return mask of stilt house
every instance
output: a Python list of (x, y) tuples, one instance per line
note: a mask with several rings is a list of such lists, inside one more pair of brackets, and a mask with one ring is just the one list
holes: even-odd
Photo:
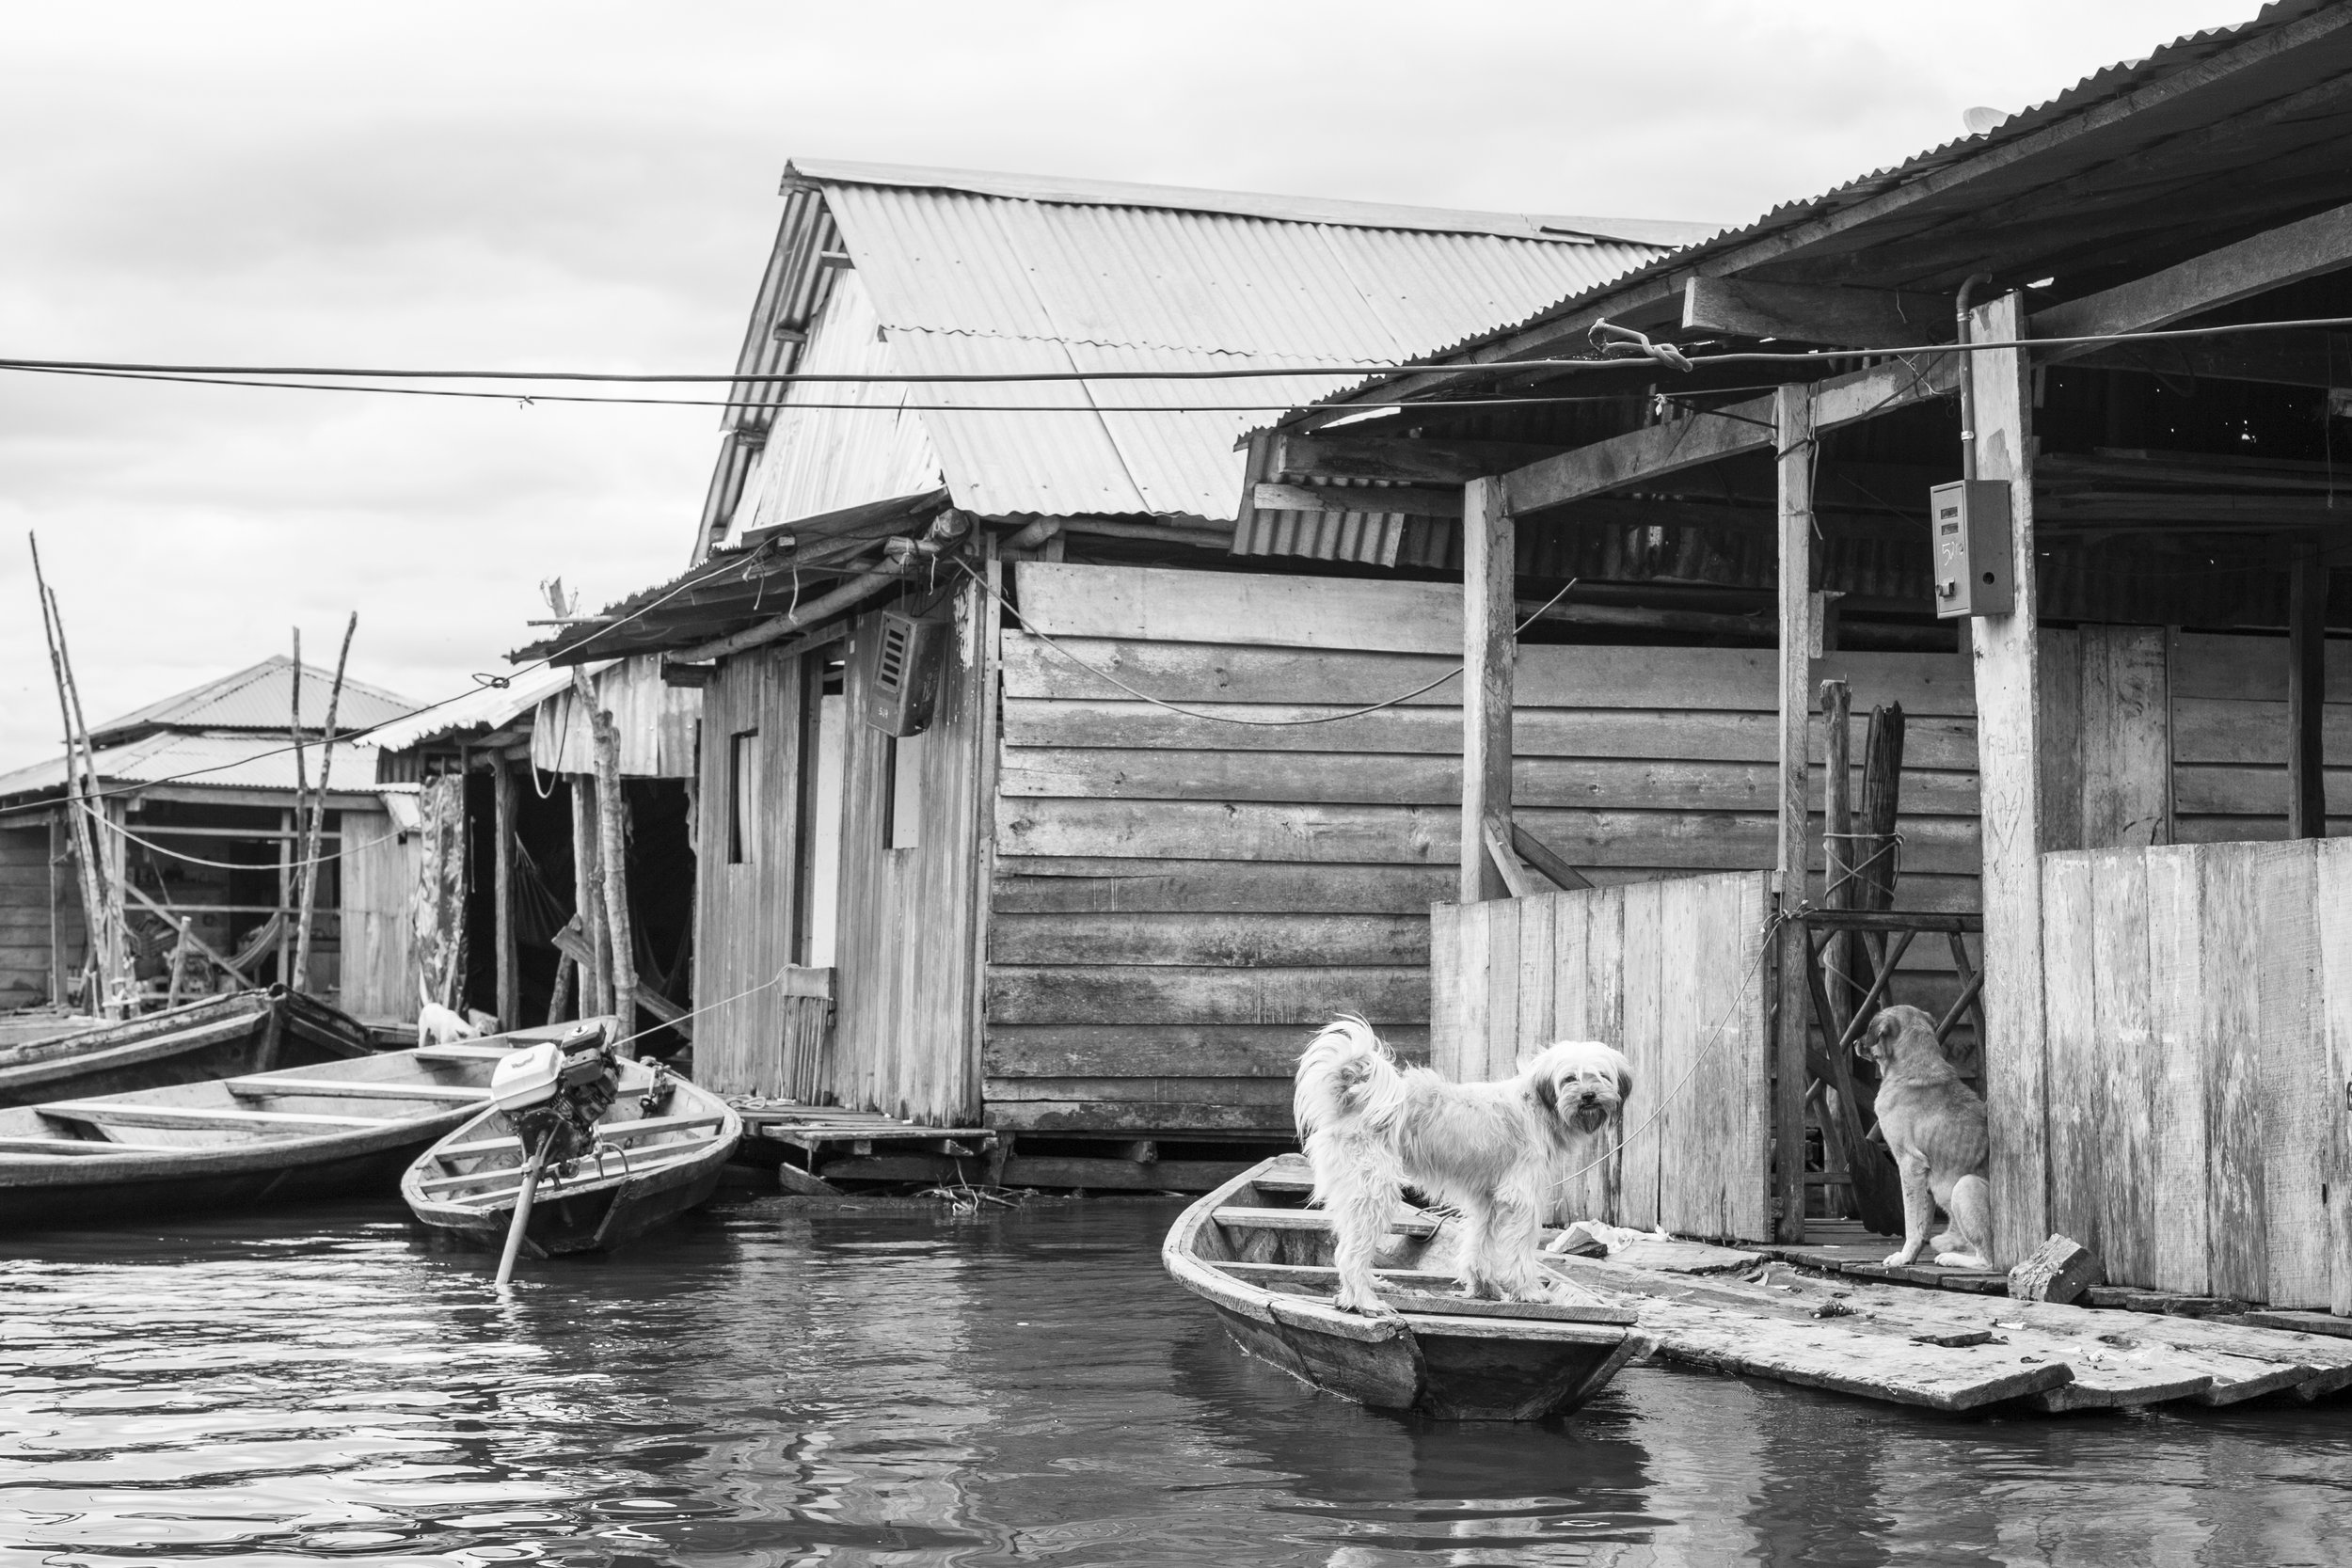
[[(103, 820), (91, 823), (112, 883), (121, 886), (133, 975), (152, 1002), (167, 1000), (183, 920), (193, 952), (182, 955), (181, 995), (197, 987), (266, 984), (292, 978), (296, 911), (293, 874), (297, 775), (291, 733), (296, 671), (290, 657), (278, 656), (93, 727), (90, 736)], [(340, 739), (333, 749), (307, 990), (365, 1018), (392, 1009), (406, 977), (386, 961), (408, 919), (409, 887), (400, 869), (405, 800), (389, 800), (377, 786), (374, 747)], [(0, 1009), (38, 1006), (91, 1010), (89, 931), (79, 891), (63, 757), (0, 775)], [(361, 731), (408, 712), (415, 705), (385, 689), (346, 678), (337, 717), (339, 733)], [(319, 784), (330, 676), (307, 665), (299, 672), (308, 783)]]
[[(1403, 555), (1462, 562), (1462, 589), (1430, 599), (1431, 648), (1466, 660), (1459, 789), (1427, 830), (1457, 875), (1433, 927), (1437, 1065), (1473, 1077), (1557, 1033), (1621, 1040), (1637, 1062), (1623, 1217), (1708, 1237), (1802, 1239), (1810, 1180), (1886, 1209), (1892, 1176), (1861, 1138), (1871, 1088), (1846, 1048), (1885, 1001), (1926, 1006), (1990, 1101), (1996, 1263), (2010, 1264), (2055, 1230), (2091, 1245), (2116, 1284), (2275, 1307), (2352, 1312), (2352, 855), (2345, 854), (2351, 611), (2343, 582), (2352, 390), (2352, 5), (2290, 3), (2110, 69), (1994, 127), (1633, 270), (1254, 436), (1250, 499), (1284, 520), (1242, 519), (1241, 542), (1275, 536), (1307, 498), (1340, 517), (1376, 484), (1405, 512)], [(1697, 622), (1663, 623), (1636, 648), (1564, 647), (1514, 623), (1568, 577), (1579, 602), (1752, 618), (1744, 648)], [(1869, 708), (1900, 699), (1908, 723), (1896, 813), (1867, 822), (1857, 788)], [(1520, 861), (1531, 842), (1604, 886), (1549, 892)], [(1486, 404), (1502, 393), (1595, 398), (1569, 417)]]
[[(1377, 365), (1397, 364), (1653, 261), (1700, 231), (1687, 225), (1443, 211), (803, 161), (787, 171), (785, 218), (755, 305), (691, 569), (548, 643), (557, 659), (628, 655), (699, 693), (693, 1022), (697, 1077), (724, 1092), (789, 1096), (1019, 1139), (1007, 1179), (1148, 1186), (1197, 1184), (1222, 1145), (1289, 1138), (1288, 1075), (1305, 1032), (1341, 1008), (1366, 1009), (1412, 1052), (1426, 1042), (1428, 903), (1449, 887), (1454, 745), (1438, 693), (1383, 718), (1381, 757), (1352, 755), (1344, 725), (1271, 733), (1163, 711), (1126, 688), (1227, 714), (1325, 714), (1433, 673), (1429, 627), (1392, 618), (1391, 578), (1453, 605), (1448, 561), (1413, 551), (1403, 510), (1337, 515), (1244, 502), (1243, 432)], [(1276, 374), (1253, 380), (890, 384), (755, 379), (768, 374), (1178, 372), (1235, 365)]]

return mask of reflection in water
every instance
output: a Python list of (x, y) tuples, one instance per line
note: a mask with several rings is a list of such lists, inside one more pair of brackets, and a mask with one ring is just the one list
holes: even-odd
[(1784, 1387), (1639, 1368), (1569, 1422), (1530, 1427), (1406, 1422), (1323, 1397), (1232, 1350), (1207, 1311), (1160, 1275), (1155, 1248), (1174, 1204), (1102, 1202), (961, 1222), (882, 1203), (831, 1212), (764, 1198), (739, 1201), (614, 1259), (533, 1266), (511, 1307), (487, 1290), (487, 1259), (428, 1250), (396, 1213), (374, 1208), (296, 1211), (173, 1232), (19, 1236), (0, 1249), (0, 1565), (185, 1562), (909, 1563), (1619, 1564), (1963, 1562), (2325, 1563), (2352, 1530), (2352, 1405), (2056, 1420), (1943, 1420)]

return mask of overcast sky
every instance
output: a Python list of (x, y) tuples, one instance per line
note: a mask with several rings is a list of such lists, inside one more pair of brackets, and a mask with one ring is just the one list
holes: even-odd
[[(55, 358), (726, 371), (778, 216), (778, 173), (796, 153), (1465, 207), (1739, 222), (1960, 135), (1966, 106), (2022, 107), (2185, 32), (2245, 20), (2251, 0), (1721, 0), (1717, 3), (1425, 0), (834, 4), (117, 4), (9, 7), (0, 75), (0, 354)], [(54, 750), (58, 731), (23, 535), (38, 529), (93, 721), (285, 649), (294, 624), (318, 650), (358, 610), (354, 673), (421, 701), (452, 694), (525, 639), (540, 578), (559, 573), (596, 606), (684, 566), (715, 447), (715, 410), (591, 408), (0, 377), (0, 768)]]

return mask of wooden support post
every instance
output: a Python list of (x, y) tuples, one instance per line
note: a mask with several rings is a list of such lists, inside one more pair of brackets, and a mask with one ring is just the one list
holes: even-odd
[(584, 1018), (612, 1012), (612, 1001), (605, 958), (608, 948), (600, 889), (600, 832), (597, 825), (598, 810), (593, 775), (579, 772), (570, 776), (575, 880), (575, 913), (588, 946), (588, 958), (580, 965), (579, 1016)]
[(1512, 826), (1513, 693), (1516, 659), (1515, 529), (1499, 480), (1478, 479), (1464, 486), (1464, 637), (1463, 709), (1464, 737), (1459, 898), (1465, 904), (1508, 895), (1504, 876), (1487, 852), (1486, 832), (1492, 824), (1507, 846)]
[(494, 801), (494, 932), (497, 1009), (502, 1029), (521, 1028), (515, 927), (513, 881), (516, 826), (516, 783), (512, 768), (501, 751), (492, 751)]
[[(2027, 355), (2019, 349), (1978, 353), (1973, 360), (1975, 441), (1979, 478), (2010, 483), (2015, 604), (2010, 614), (1975, 617), (1971, 623), (1981, 800), (1985, 1087), (1991, 1118), (1994, 1264), (2004, 1268), (2029, 1255), (2050, 1230), (2041, 867), (2042, 816), (2030, 388)], [(2010, 293), (1973, 309), (1968, 336), (1974, 341), (2016, 341), (2026, 335), (2021, 295)]]
[(2325, 671), (2325, 634), (2330, 571), (2313, 545), (2298, 547), (2291, 570), (2289, 603), (2290, 657), (2288, 688), (2289, 772), (2289, 838), (2326, 838), (2327, 816), (2323, 743), (2324, 710), (2327, 699)]
[[(594, 688), (583, 667), (573, 667), (574, 695), (591, 728), (596, 778), (598, 875), (605, 938), (600, 964), (625, 1041), (637, 1028), (637, 1003), (631, 920), (628, 903), (625, 860), (627, 803), (619, 771), (617, 726), (609, 713), (597, 706)], [(624, 1043), (621, 1053), (634, 1057), (634, 1045)]]
[(294, 945), (293, 922), (296, 898), (294, 865), (294, 845), (299, 835), (300, 813), (294, 809), (280, 812), (280, 832), (278, 843), (278, 892), (277, 895), (278, 932), (276, 946), (276, 980), (293, 990), (301, 989), (293, 975), (292, 959)]
[[(1828, 680), (1820, 683), (1820, 705), (1825, 742), (1823, 851), (1824, 895), (1822, 902), (1825, 908), (1846, 910), (1857, 907), (1853, 869), (1858, 863), (1851, 803), (1851, 693), (1845, 680)], [(1862, 990), (1853, 958), (1858, 945), (1849, 933), (1836, 932), (1828, 938), (1827, 952), (1831, 989), (1841, 1011), (1850, 1016)]]
[(1779, 929), (1773, 1113), (1776, 1239), (1793, 1243), (1804, 1239), (1804, 1103), (1806, 1092), (1808, 954), (1804, 926), (1784, 918), (1807, 899), (1808, 721), (1810, 699), (1813, 516), (1812, 482), (1816, 437), (1810, 388), (1796, 384), (1781, 386), (1774, 398), (1775, 451), (1777, 455), (1779, 791), (1776, 860), (1782, 924)]
[[(91, 1016), (99, 1016), (113, 965), (108, 947), (107, 902), (102, 883), (96, 846), (95, 777), (85, 779), (85, 736), (75, 721), (62, 621), (54, 594), (47, 588), (36, 543), (32, 544), (32, 560), (60, 711), (66, 756), (66, 798), (62, 806), (77, 865), (77, 879), (85, 914), (86, 954), (100, 976), (99, 991), (85, 1000)], [(65, 980), (61, 970), (54, 982), (59, 999), (63, 1000)]]

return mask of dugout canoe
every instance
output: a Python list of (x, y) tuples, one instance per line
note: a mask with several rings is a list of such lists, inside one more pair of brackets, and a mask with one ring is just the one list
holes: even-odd
[[(623, 1059), (617, 1097), (596, 1124), (602, 1157), (592, 1154), (543, 1173), (526, 1226), (522, 1256), (536, 1258), (612, 1250), (709, 1200), (742, 1133), (741, 1118), (722, 1099), (653, 1064)], [(400, 1191), (416, 1220), (463, 1245), (497, 1249), (505, 1243), (527, 1157), (501, 1113), (490, 1108), (472, 1116), (415, 1160), (401, 1178)]]
[(373, 1053), (365, 1025), (326, 1004), (276, 987), (204, 998), (180, 1007), (0, 1048), (0, 1107), (127, 1092), (325, 1062), (354, 1059)]
[(490, 1070), (505, 1053), (568, 1026), (449, 1044), (108, 1095), (62, 1098), (0, 1111), (0, 1228), (143, 1221), (168, 1214), (231, 1212), (258, 1205), (355, 1196), (392, 1196), (405, 1167), (424, 1148), (476, 1113), (487, 1099)]
[(1382, 1294), (1403, 1316), (1373, 1319), (1332, 1306), (1331, 1234), (1324, 1212), (1304, 1207), (1312, 1179), (1304, 1159), (1291, 1154), (1262, 1163), (1199, 1200), (1177, 1221), (1163, 1244), (1163, 1261), (1176, 1281), (1211, 1304), (1237, 1346), (1315, 1386), (1369, 1406), (1447, 1419), (1534, 1420), (1570, 1412), (1597, 1395), (1627, 1362), (1647, 1354), (1653, 1340), (1634, 1327), (1636, 1312), (1590, 1295), (1559, 1305), (1475, 1302), (1459, 1297), (1445, 1267), (1457, 1227), (1420, 1210), (1401, 1209), (1380, 1253)]

